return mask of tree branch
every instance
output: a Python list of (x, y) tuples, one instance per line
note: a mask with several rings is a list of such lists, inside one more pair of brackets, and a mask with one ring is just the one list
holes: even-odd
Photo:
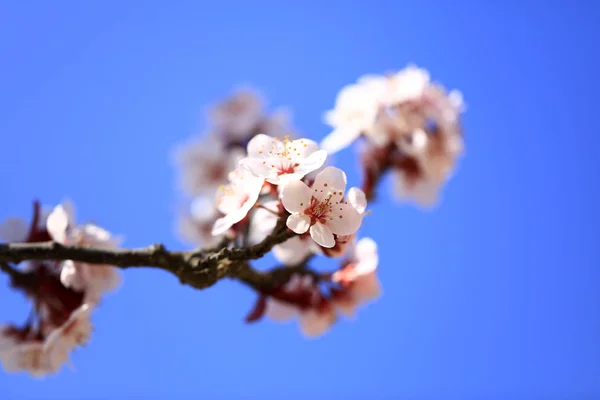
[(161, 243), (142, 248), (132, 249), (111, 249), (65, 246), (55, 242), (27, 243), (0, 243), (0, 269), (12, 276), (16, 270), (10, 267), (8, 263), (18, 263), (29, 260), (49, 260), (56, 261), (71, 260), (91, 264), (103, 264), (123, 268), (149, 267), (161, 269), (172, 273), (178, 277), (182, 283), (201, 289), (211, 286), (224, 277), (238, 278), (248, 284), (264, 285), (270, 276), (252, 269), (247, 261), (260, 258), (270, 251), (274, 246), (281, 243), (295, 235), (292, 231), (288, 230), (285, 225), (285, 218), (281, 218), (272, 233), (258, 244), (241, 248), (229, 248), (226, 240), (220, 243), (224, 247), (186, 251), (168, 251)]

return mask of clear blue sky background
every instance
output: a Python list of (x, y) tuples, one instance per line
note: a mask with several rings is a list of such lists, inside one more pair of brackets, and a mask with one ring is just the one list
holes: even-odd
[[(292, 105), (298, 129), (317, 140), (329, 132), (321, 120), (322, 112), (332, 106), (337, 90), (363, 73), (379, 73), (414, 62), (431, 70), (435, 79), (463, 92), (469, 108), (465, 118), (467, 153), (436, 212), (396, 206), (384, 196), (361, 231), (380, 242), (384, 296), (352, 322), (341, 322), (322, 339), (306, 341), (294, 326), (267, 322), (247, 327), (242, 321), (255, 296), (237, 282), (225, 281), (204, 293), (180, 286), (174, 277), (154, 270), (126, 271), (123, 290), (108, 298), (93, 318), (97, 329), (89, 346), (73, 356), (77, 369), (37, 382), (24, 375), (0, 375), (1, 399), (240, 398), (273, 399), (372, 399), (600, 398), (599, 189), (592, 184), (598, 180), (598, 94), (599, 3), (592, 1), (473, 1), (443, 1), (233, 2), (0, 2), (0, 169), (2, 173), (0, 219), (12, 215), (29, 217), (33, 197), (53, 205), (68, 196), (76, 202), (81, 220), (93, 219), (114, 232), (126, 234), (126, 246), (143, 246), (160, 240), (172, 248), (184, 248), (173, 231), (177, 195), (170, 148), (205, 127), (203, 109), (239, 83), (251, 83), (263, 90), (271, 105)], [(20, 296), (0, 288), (1, 320), (24, 320), (27, 308)], [(337, 165), (347, 169), (352, 182), (359, 183), (352, 149), (336, 157)]]

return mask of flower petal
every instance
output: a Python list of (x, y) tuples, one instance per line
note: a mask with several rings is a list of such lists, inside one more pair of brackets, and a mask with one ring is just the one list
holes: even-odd
[(248, 142), (247, 149), (248, 153), (248, 157), (253, 158), (264, 158), (268, 156), (271, 152), (275, 152), (279, 153), (283, 151), (283, 143), (280, 141), (270, 136), (261, 133), (256, 135)]
[(303, 234), (309, 229), (310, 225), (310, 219), (307, 215), (301, 214), (291, 214), (288, 218), (286, 222), (287, 227), (293, 231), (298, 234)]
[(376, 242), (370, 238), (366, 237), (359, 240), (354, 251), (354, 257), (356, 260), (356, 270), (357, 275), (362, 275), (370, 273), (376, 270), (378, 263), (378, 251)]
[(337, 235), (345, 236), (354, 234), (358, 229), (362, 222), (362, 215), (349, 204), (340, 204), (334, 206), (333, 211), (330, 215), (331, 219), (326, 222), (327, 225), (331, 231)]
[(48, 232), (54, 241), (60, 243), (65, 244), (66, 238), (66, 232), (69, 225), (69, 215), (67, 211), (63, 205), (57, 205), (48, 217), (47, 222), (47, 228)]
[(311, 246), (299, 236), (295, 236), (280, 244), (273, 247), (273, 253), (277, 260), (283, 264), (288, 265), (296, 265), (303, 261), (307, 257), (311, 254)]
[(303, 159), (309, 156), (318, 150), (319, 146), (315, 141), (305, 138), (294, 140), (288, 143), (287, 147), (296, 158)]
[(334, 236), (330, 229), (325, 225), (319, 222), (318, 222), (310, 227), (310, 234), (314, 241), (318, 243), (319, 245), (327, 248), (331, 248), (335, 245), (335, 241)]
[(361, 132), (360, 127), (356, 124), (347, 125), (341, 126), (335, 129), (327, 136), (320, 142), (320, 147), (326, 151), (330, 154), (336, 153), (337, 152), (348, 146), (353, 142), (360, 136)]
[(299, 212), (305, 209), (310, 205), (311, 195), (311, 191), (305, 183), (299, 180), (297, 180), (285, 185), (281, 193), (281, 200), (286, 210), (291, 213)]
[(318, 150), (316, 151), (300, 161), (298, 166), (293, 169), (296, 174), (301, 174), (301, 177), (303, 177), (307, 174), (320, 168), (324, 164), (327, 157), (327, 152), (324, 150)]
[(367, 202), (365, 193), (360, 189), (356, 187), (353, 187), (348, 190), (346, 197), (349, 204), (357, 211), (361, 214), (364, 213), (367, 206)]
[(269, 159), (265, 158), (257, 158), (247, 157), (239, 161), (239, 165), (251, 172), (254, 175), (261, 178), (267, 178), (267, 179), (276, 177), (278, 172)]
[(341, 169), (331, 166), (330, 166), (323, 169), (322, 171), (318, 173), (312, 186), (313, 192), (316, 198), (319, 200), (329, 196), (330, 194), (335, 192), (338, 198), (330, 199), (334, 202), (337, 201), (341, 202), (341, 198), (346, 187), (346, 180), (347, 182), (346, 174)]

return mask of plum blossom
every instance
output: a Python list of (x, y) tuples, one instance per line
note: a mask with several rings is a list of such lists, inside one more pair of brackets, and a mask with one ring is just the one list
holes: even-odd
[(231, 96), (223, 100), (213, 107), (209, 112), (209, 118), (216, 128), (232, 140), (244, 140), (260, 122), (262, 118), (262, 113), (264, 105), (264, 101), (261, 97), (255, 90), (248, 88), (240, 88)]
[(84, 304), (73, 312), (67, 321), (60, 327), (50, 330), (47, 336), (40, 335), (31, 330), (25, 330), (8, 326), (0, 327), (0, 358), (3, 368), (6, 372), (15, 372), (26, 371), (35, 377), (39, 377), (58, 372), (62, 366), (69, 361), (69, 354), (75, 348), (86, 344), (92, 331), (92, 325), (90, 319), (92, 308), (89, 304)]
[(313, 277), (308, 275), (293, 274), (287, 282), (280, 288), (267, 296), (263, 295), (259, 297), (257, 304), (247, 320), (249, 322), (255, 321), (264, 315), (275, 321), (284, 322), (297, 317), (301, 332), (308, 337), (314, 337), (322, 335), (336, 322), (337, 318), (333, 305), (329, 299), (322, 294), (317, 283)]
[[(121, 238), (111, 236), (109, 232), (97, 225), (88, 223), (81, 225), (76, 225), (74, 209), (71, 203), (66, 202), (55, 207), (47, 220), (47, 230), (53, 240), (66, 246), (79, 246), (111, 249), (120, 247)], [(109, 265), (95, 265), (67, 260), (62, 263), (61, 276), (61, 282), (67, 287), (71, 287), (76, 290), (85, 292), (90, 301), (98, 301), (102, 293), (114, 290), (120, 285), (121, 279), (119, 272), (113, 267)]]
[(248, 169), (255, 175), (264, 179), (268, 182), (277, 185), (284, 185), (294, 180), (299, 180), (309, 173), (321, 167), (327, 157), (327, 152), (323, 150), (318, 150), (318, 146), (314, 141), (307, 139), (289, 140), (287, 137), (283, 140), (262, 134), (258, 134), (249, 141), (247, 148), (248, 156), (240, 161), (240, 165)]
[(334, 234), (342, 236), (350, 235), (356, 232), (362, 223), (362, 215), (344, 199), (344, 192), (346, 188), (346, 176), (343, 171), (335, 167), (327, 167), (318, 174), (313, 184), (310, 188), (302, 181), (293, 181), (284, 187), (281, 194), (281, 200), (286, 210), (291, 213), (286, 222), (287, 226), (296, 233), (303, 234), (309, 230), (312, 239), (322, 247), (330, 248), (335, 245)]
[[(335, 243), (333, 247), (329, 248), (318, 247), (321, 249), (322, 253), (329, 257), (341, 257), (347, 252), (349, 248), (356, 240), (356, 233), (349, 235), (334, 235), (335, 239)], [(367, 205), (367, 201), (365, 193), (361, 189), (354, 187), (347, 191), (344, 201), (353, 207), (360, 215), (364, 217)]]
[[(319, 253), (320, 249), (310, 237), (303, 235), (301, 236), (295, 236), (280, 244), (276, 245), (272, 248), (273, 254), (278, 261), (285, 265), (296, 265), (302, 262), (310, 255), (314, 253)], [(251, 218), (249, 233), (249, 244), (257, 244), (271, 234), (276, 225), (279, 218), (279, 208), (280, 202), (276, 199), (262, 204), (262, 207), (255, 210)]]
[(395, 142), (402, 148), (411, 146), (411, 137), (416, 129), (426, 131), (432, 123), (442, 126), (449, 136), (459, 132), (459, 116), (464, 109), (460, 92), (454, 91), (447, 94), (443, 87), (430, 81), (430, 76), (427, 71), (411, 64), (404, 69), (386, 76), (369, 75), (359, 78), (357, 82), (343, 88), (338, 95), (334, 110), (326, 112), (325, 121), (334, 128), (333, 132), (322, 141), (321, 146), (331, 153), (338, 151), (350, 144), (362, 134), (379, 147)]
[(378, 257), (377, 244), (371, 238), (362, 238), (353, 246), (351, 254), (344, 267), (334, 273), (332, 277), (333, 281), (338, 283), (344, 288), (334, 294), (334, 304), (339, 311), (347, 316), (354, 316), (357, 307), (361, 304), (379, 297), (381, 293), (381, 288), (376, 275), (376, 271), (379, 259)]
[(212, 236), (212, 229), (216, 220), (220, 218), (221, 214), (217, 209), (215, 200), (206, 196), (201, 196), (194, 199), (186, 210), (179, 215), (177, 228), (181, 237), (194, 246), (200, 246), (211, 247), (219, 242), (220, 236)]
[(204, 140), (200, 140), (196, 139), (185, 144), (178, 148), (175, 153), (175, 159), (181, 171), (180, 183), (184, 191), (191, 196), (212, 193), (221, 185), (226, 182), (228, 173), (237, 167), (240, 160), (244, 157), (245, 153), (241, 148), (227, 148), (225, 143), (214, 136), (210, 136)]
[(243, 220), (247, 215), (250, 210), (256, 203), (261, 192), (265, 179), (254, 176), (250, 171), (240, 167), (233, 171), (228, 175), (229, 185), (220, 187), (217, 196), (217, 207), (219, 211), (225, 215), (217, 220), (214, 225), (212, 231), (212, 235), (221, 235), (225, 233), (235, 224)]
[(321, 147), (330, 153), (334, 153), (349, 145), (361, 135), (374, 133), (374, 128), (384, 100), (387, 87), (387, 82), (384, 77), (364, 76), (357, 83), (345, 86), (337, 96), (334, 109), (326, 112), (324, 116), (324, 121), (335, 129), (321, 142)]

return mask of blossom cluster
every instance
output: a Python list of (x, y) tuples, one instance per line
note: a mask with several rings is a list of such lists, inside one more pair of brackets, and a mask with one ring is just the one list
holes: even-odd
[[(302, 333), (312, 336), (323, 333), (336, 319), (337, 311), (348, 312), (367, 300), (377, 297), (380, 285), (373, 283), (377, 261), (376, 246), (372, 240), (363, 239), (357, 243), (356, 234), (363, 220), (367, 206), (366, 196), (361, 189), (354, 187), (347, 190), (347, 176), (341, 169), (325, 165), (327, 152), (319, 148), (316, 142), (306, 138), (292, 140), (286, 135), (283, 139), (258, 133), (247, 143), (246, 154), (228, 175), (228, 182), (217, 189), (215, 202), (218, 216), (211, 230), (213, 236), (226, 236), (239, 245), (256, 244), (271, 234), (281, 218), (285, 219), (286, 226), (297, 235), (273, 248), (274, 257), (285, 266), (304, 266), (315, 253), (334, 258), (350, 255), (340, 263), (339, 270), (317, 277), (305, 270), (293, 275), (282, 287), (267, 291), (259, 291), (259, 303), (288, 310), (288, 317), (296, 313), (301, 316)], [(262, 314), (260, 307), (252, 312), (248, 321), (256, 321)], [(320, 283), (331, 286), (326, 294), (320, 291)], [(370, 259), (365, 262), (365, 248), (370, 251)]]
[[(61, 262), (41, 261), (30, 261), (21, 264), (18, 275), (11, 278), (11, 286), (25, 295), (32, 304), (32, 311), (24, 325), (0, 325), (0, 361), (4, 370), (10, 372), (26, 371), (36, 377), (58, 372), (63, 365), (70, 362), (70, 355), (77, 347), (86, 345), (92, 331), (91, 315), (105, 293), (116, 289), (120, 284), (120, 275), (116, 269), (108, 265), (94, 265), (66, 260)], [(20, 218), (9, 218), (0, 225), (0, 240), (7, 242), (26, 243), (53, 241), (68, 246), (104, 248), (117, 248), (121, 241), (99, 226), (89, 223), (77, 225), (73, 204), (66, 201), (51, 210), (43, 208), (36, 201), (32, 220), (29, 224)]]
[[(440, 84), (432, 82), (428, 72), (413, 65), (395, 73), (364, 76), (340, 90), (333, 109), (325, 113), (324, 120), (334, 130), (320, 143), (301, 137), (290, 127), (288, 110), (279, 109), (268, 115), (261, 97), (251, 89), (239, 90), (207, 111), (212, 128), (201, 138), (191, 140), (177, 148), (174, 157), (180, 173), (179, 183), (186, 196), (183, 211), (178, 219), (180, 235), (194, 246), (245, 247), (265, 242), (287, 277), (267, 285), (250, 284), (258, 299), (245, 319), (248, 323), (267, 317), (275, 321), (296, 320), (302, 333), (309, 337), (321, 336), (342, 316), (353, 317), (361, 306), (381, 296), (381, 287), (377, 274), (379, 261), (378, 246), (373, 239), (359, 236), (360, 227), (369, 214), (368, 204), (374, 197), (380, 179), (388, 172), (393, 173), (398, 197), (425, 206), (436, 205), (442, 188), (452, 174), (464, 148), (460, 119), (464, 106), (459, 91), (448, 92)], [(32, 312), (23, 325), (0, 325), (0, 361), (5, 371), (26, 371), (36, 377), (54, 373), (70, 362), (70, 354), (88, 341), (92, 331), (91, 315), (107, 292), (115, 290), (120, 283), (120, 274), (111, 265), (92, 265), (73, 260), (24, 262), (9, 273), (11, 286), (25, 295), (32, 303)], [(66, 201), (52, 209), (45, 209), (36, 202), (31, 223), (13, 217), (0, 224), (0, 241), (34, 243), (52, 241), (68, 246), (116, 249), (122, 241), (94, 223), (77, 224), (72, 204)], [(364, 180), (359, 187), (349, 187), (346, 172), (327, 163), (329, 156), (359, 139), (363, 145), (360, 160)], [(315, 256), (329, 258), (335, 266), (327, 271), (317, 271), (310, 265)], [(269, 238), (282, 239), (275, 244)]]
[(180, 175), (179, 180), (180, 187), (190, 200), (183, 209), (178, 219), (178, 230), (181, 236), (192, 245), (209, 247), (219, 242), (219, 237), (211, 235), (215, 220), (219, 217), (214, 195), (215, 189), (227, 182), (229, 174), (246, 154), (246, 147), (250, 139), (259, 133), (281, 137), (293, 131), (290, 125), (290, 112), (282, 106), (270, 114), (265, 113), (265, 102), (255, 90), (248, 88), (240, 88), (230, 96), (222, 100), (208, 110), (207, 116), (211, 124), (210, 130), (203, 136), (193, 138), (177, 147), (174, 157)]
[(389, 170), (393, 172), (397, 197), (428, 207), (438, 202), (440, 190), (452, 173), (464, 147), (460, 119), (464, 106), (460, 92), (456, 91), (447, 92), (442, 86), (431, 81), (429, 73), (424, 69), (411, 65), (404, 69), (388, 75), (366, 75), (341, 90), (336, 99), (334, 109), (325, 112), (324, 121), (334, 129), (320, 144), (331, 153), (341, 150), (360, 137), (365, 138), (361, 160), (365, 177), (363, 187), (369, 198), (373, 197), (376, 183), (381, 176)]

